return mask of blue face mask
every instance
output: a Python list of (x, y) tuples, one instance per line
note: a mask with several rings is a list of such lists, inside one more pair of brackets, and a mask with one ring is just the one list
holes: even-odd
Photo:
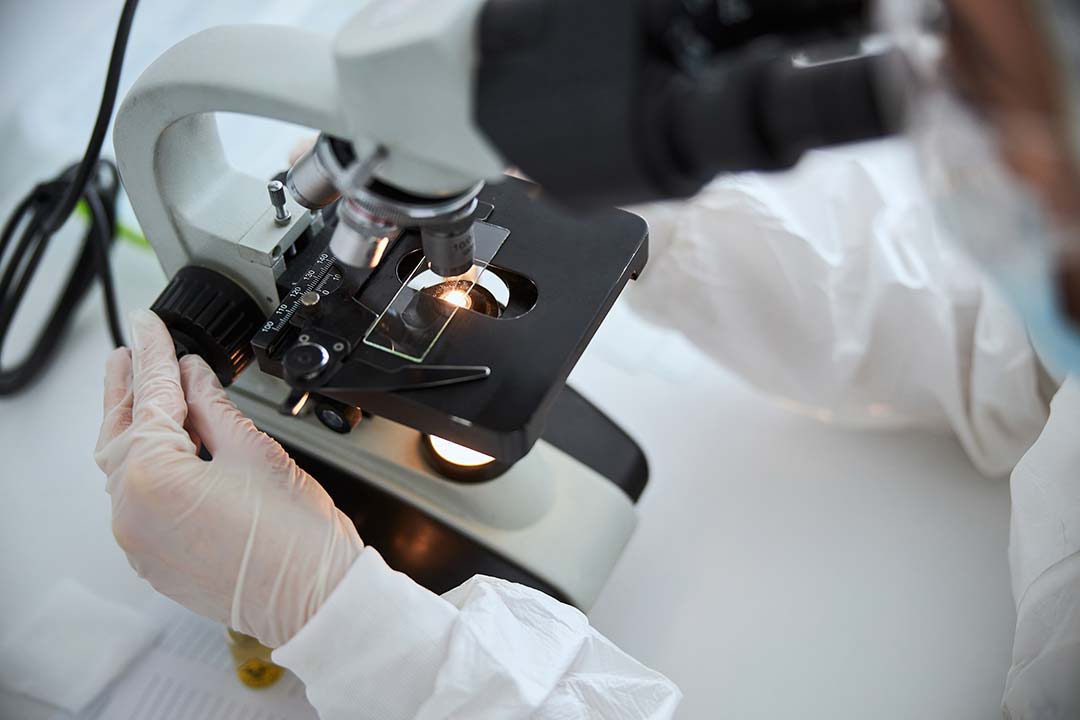
[(1034, 287), (1004, 287), (1006, 294), (1020, 311), (1025, 321), (1034, 346), (1044, 365), (1051, 374), (1060, 379), (1070, 374), (1080, 376), (1080, 331), (1065, 314), (1058, 300), (1060, 294), (1050, 281)]
[(987, 196), (955, 192), (935, 200), (938, 213), (958, 243), (990, 278), (1021, 317), (1041, 362), (1050, 374), (1060, 381), (1070, 374), (1080, 376), (1080, 329), (1065, 311), (1057, 278), (1059, 263), (1053, 238), (1054, 231), (1045, 214), (1023, 189), (1013, 185), (1008, 192), (999, 194), (996, 203), (987, 203)]

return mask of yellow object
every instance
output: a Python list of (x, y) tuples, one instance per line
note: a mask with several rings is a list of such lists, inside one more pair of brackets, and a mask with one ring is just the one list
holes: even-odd
[(278, 681), (283, 673), (283, 668), (273, 663), (270, 658), (271, 650), (252, 637), (227, 628), (226, 640), (235, 665), (237, 676), (242, 683), (248, 687), (257, 689), (271, 686)]

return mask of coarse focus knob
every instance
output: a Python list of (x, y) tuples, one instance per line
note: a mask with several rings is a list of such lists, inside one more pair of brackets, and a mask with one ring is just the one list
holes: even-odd
[(237, 284), (225, 276), (203, 267), (187, 266), (180, 270), (150, 308), (163, 320), (170, 331), (179, 357), (189, 354), (199, 355), (206, 361), (222, 383), (227, 386), (244, 370), (254, 357), (251, 340), (265, 319), (255, 301)]

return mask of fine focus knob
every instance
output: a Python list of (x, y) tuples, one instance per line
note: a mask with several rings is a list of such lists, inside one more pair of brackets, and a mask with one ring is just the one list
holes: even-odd
[(179, 357), (189, 354), (199, 355), (208, 363), (223, 385), (228, 386), (244, 370), (254, 357), (250, 342), (265, 319), (256, 303), (243, 289), (230, 279), (214, 271), (199, 266), (187, 266), (180, 270), (150, 308), (163, 320), (170, 331)]

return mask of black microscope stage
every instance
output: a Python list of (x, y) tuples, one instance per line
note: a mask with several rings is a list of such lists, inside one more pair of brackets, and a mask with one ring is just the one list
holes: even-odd
[[(337, 217), (326, 211), (327, 226), (306, 238), (278, 282), (284, 302), (253, 341), (260, 369), (288, 380), (291, 385), (466, 446), (509, 464), (524, 456), (542, 434), (546, 417), (563, 388), (567, 377), (629, 279), (637, 277), (647, 261), (648, 229), (644, 220), (623, 211), (611, 210), (583, 216), (566, 213), (535, 197), (536, 187), (523, 181), (512, 179), (485, 188), (479, 197), (487, 223), (510, 231), (488, 268), (509, 289), (509, 302), (498, 317), (460, 308), (421, 364), (408, 361), (363, 342), (376, 317), (389, 305), (422, 256), (419, 232), (408, 231), (394, 244), (369, 278), (348, 280), (332, 263), (327, 248)], [(330, 361), (316, 379), (301, 379), (288, 371), (287, 352), (304, 343), (316, 343), (330, 352)], [(472, 373), (478, 379), (439, 386), (421, 382), (416, 387), (410, 378), (431, 379), (442, 368), (488, 368), (490, 373)], [(302, 304), (301, 298), (312, 291), (320, 295), (314, 307)], [(487, 291), (475, 290), (475, 297), (489, 305)]]

